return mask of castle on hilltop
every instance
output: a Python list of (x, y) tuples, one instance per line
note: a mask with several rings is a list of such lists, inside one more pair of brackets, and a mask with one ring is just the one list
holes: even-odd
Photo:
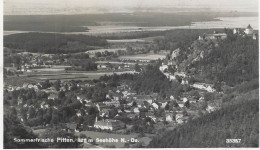
[[(246, 29), (235, 28), (233, 29), (233, 33), (234, 35), (238, 35), (244, 37), (250, 37), (255, 40), (259, 39), (258, 38), (258, 36), (256, 32), (254, 32), (254, 30), (251, 26), (250, 24), (249, 24)], [(203, 36), (199, 36), (198, 40), (225, 40), (227, 37), (227, 33), (219, 33), (216, 31), (214, 31), (213, 34), (208, 34), (204, 33)]]
[(257, 38), (257, 33), (255, 33), (253, 29), (250, 24), (249, 24), (245, 30), (243, 32), (243, 30), (239, 28), (235, 28), (233, 31), (233, 34), (240, 35), (244, 37), (248, 36), (246, 37), (252, 37), (252, 39), (256, 40)]

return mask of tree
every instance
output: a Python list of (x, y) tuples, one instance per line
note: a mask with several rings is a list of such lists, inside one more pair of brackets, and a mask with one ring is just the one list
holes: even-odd
[(102, 57), (101, 52), (96, 52), (95, 55), (95, 57), (101, 57), (101, 55)]
[(172, 74), (174, 74), (176, 70), (175, 69), (174, 67), (170, 65), (169, 67), (168, 65), (168, 71)]
[(30, 107), (28, 111), (28, 116), (29, 114), (28, 118), (31, 119), (29, 118), (34, 118), (36, 114), (36, 111), (34, 107)]
[[(77, 141), (77, 137), (71, 133), (69, 133), (65, 131), (58, 129), (47, 129), (47, 131), (42, 134), (41, 137), (42, 138), (48, 138), (56, 140), (54, 141), (56, 142), (50, 142), (46, 143), (46, 146), (49, 148), (80, 148), (83, 146), (78, 142)], [(58, 138), (62, 138), (71, 139), (75, 141), (73, 142), (64, 142), (56, 141), (57, 137)]]
[(57, 124), (59, 120), (59, 116), (58, 111), (54, 109), (51, 116), (52, 116), (51, 123), (53, 124)]
[(60, 91), (58, 94), (58, 98), (61, 99), (65, 98), (65, 92), (64, 91)]
[(33, 134), (31, 130), (27, 128), (18, 121), (17, 117), (13, 117), (11, 118), (7, 116), (9, 115), (4, 115), (4, 148), (7, 149), (22, 149), (20, 148), (29, 149), (36, 148), (40, 149), (45, 147), (44, 146), (37, 142), (15, 142), (15, 140), (17, 137), (21, 139), (32, 139), (37, 138), (37, 136)]
[(181, 83), (182, 82), (182, 78), (180, 76), (176, 75), (175, 77), (178, 82)]
[(53, 85), (58, 92), (60, 89), (61, 81), (60, 80), (56, 80)]
[(135, 70), (136, 72), (140, 72), (141, 70), (141, 69), (139, 65), (140, 64), (135, 64)]
[(190, 107), (190, 103), (189, 100), (185, 102), (184, 105), (185, 107), (189, 108)]
[(205, 93), (204, 96), (204, 100), (207, 101), (212, 101), (214, 98), (214, 94), (212, 93)]
[(196, 90), (192, 90), (191, 92), (190, 90), (190, 95), (194, 97), (194, 98), (198, 100), (200, 97), (200, 95), (198, 91)]
[(132, 48), (133, 47), (127, 46), (126, 49), (126, 51), (128, 55), (132, 55), (134, 52)]

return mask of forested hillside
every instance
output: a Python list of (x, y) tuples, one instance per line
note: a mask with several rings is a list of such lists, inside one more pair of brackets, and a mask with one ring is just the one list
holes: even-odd
[(4, 123), (4, 147), (8, 149), (13, 148), (11, 149), (20, 148), (43, 148), (45, 147), (43, 145), (36, 142), (27, 142), (29, 143), (21, 142), (14, 142), (14, 138), (21, 139), (30, 139), (37, 138), (37, 136), (32, 133), (31, 129), (30, 129), (22, 124), (23, 123), (20, 123), (16, 115), (17, 115), (15, 108), (5, 108)]
[(201, 82), (207, 82), (209, 81), (213, 83), (223, 81), (229, 85), (233, 86), (237, 84), (241, 83), (245, 81), (249, 81), (255, 78), (258, 78), (258, 41), (253, 39), (249, 37), (245, 37), (233, 35), (229, 35), (228, 39), (220, 41), (196, 41), (189, 47), (182, 47), (181, 49), (180, 56), (176, 59), (180, 65), (180, 69), (189, 73), (205, 81)]
[[(229, 34), (227, 40), (197, 40), (190, 44), (187, 40), (185, 44), (179, 45), (181, 50), (179, 55), (176, 60), (179, 67), (179, 71), (184, 71), (195, 78), (195, 80), (202, 82), (220, 83), (224, 94), (218, 99), (221, 104), (221, 109), (213, 112), (205, 114), (197, 119), (191, 120), (181, 126), (179, 126), (173, 130), (160, 134), (151, 141), (148, 147), (155, 148), (163, 147), (166, 148), (175, 148), (224, 147), (259, 147), (259, 105), (258, 58), (259, 54), (258, 47), (258, 41), (251, 38), (234, 35), (227, 30), (224, 31)], [(241, 139), (241, 143), (227, 143), (225, 139)]]
[(22, 33), (20, 34), (16, 34), (5, 36), (4, 37), (4, 47), (23, 50), (24, 51), (33, 52), (48, 53), (52, 54), (59, 53), (69, 53), (82, 52), (90, 49), (94, 49), (95, 46), (102, 47), (107, 45), (107, 41), (106, 40), (95, 37), (84, 35), (67, 35), (63, 34), (45, 33)]
[[(245, 101), (241, 103), (235, 105), (231, 105), (225, 108), (206, 115), (195, 120), (192, 120), (186, 124), (178, 127), (172, 131), (166, 133), (158, 136), (153, 139), (148, 147), (157, 148), (186, 148), (193, 147), (191, 148), (206, 147), (258, 147), (259, 139), (258, 135), (259, 133), (259, 124), (258, 126), (259, 118), (259, 103), (258, 98), (250, 101)], [(226, 143), (226, 139), (241, 139), (241, 143)]]

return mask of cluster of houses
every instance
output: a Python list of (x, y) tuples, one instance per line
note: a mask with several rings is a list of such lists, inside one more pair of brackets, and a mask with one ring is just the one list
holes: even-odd
[[(99, 114), (94, 123), (93, 128), (104, 130), (110, 130), (114, 131), (126, 128), (126, 124), (119, 119), (121, 118), (137, 119), (150, 118), (155, 124), (159, 124), (166, 121), (166, 122), (174, 124), (182, 124), (188, 121), (191, 116), (182, 112), (187, 109), (187, 103), (195, 103), (199, 102), (189, 97), (183, 97), (177, 100), (172, 96), (166, 101), (161, 101), (157, 93), (152, 94), (148, 95), (139, 95), (126, 84), (124, 83), (114, 89), (109, 90), (106, 96), (106, 101), (102, 102), (93, 102), (84, 95), (77, 95), (75, 99), (84, 105), (84, 108), (75, 110), (78, 117), (88, 115), (86, 108), (95, 106), (99, 112)], [(39, 84), (25, 84), (21, 87), (9, 87), (6, 89), (10, 91), (17, 90), (24, 88), (33, 89), (37, 92), (42, 91), (48, 94), (48, 100), (54, 100), (58, 98), (58, 92), (56, 88), (52, 86), (48, 88), (42, 89), (42, 85), (38, 83)], [(82, 82), (76, 83), (68, 81), (62, 81), (60, 84), (60, 90), (65, 92), (70, 90), (75, 86), (81, 89), (86, 87), (90, 87), (95, 86), (87, 82)], [(67, 130), (74, 130), (78, 132), (77, 126), (74, 124), (68, 124), (66, 131)], [(49, 109), (51, 106), (44, 101), (40, 103), (40, 108), (45, 109)], [(116, 111), (113, 117), (111, 117), (111, 110)], [(163, 115), (159, 115), (156, 113), (163, 110)], [(212, 111), (214, 107), (209, 109), (208, 111)], [(23, 101), (18, 101), (18, 103), (23, 103)], [(26, 105), (22, 107), (32, 107)], [(58, 109), (55, 105), (53, 109)]]
[(134, 68), (135, 63), (119, 62), (112, 62), (102, 61), (98, 61), (94, 63), (98, 64), (97, 65), (97, 69), (100, 70), (133, 70)]
[[(55, 63), (54, 62), (52, 59), (52, 55), (46, 54), (40, 54), (24, 52), (22, 53), (18, 53), (23, 59), (23, 57), (26, 58), (26, 61), (24, 60), (21, 61), (21, 65), (19, 66), (17, 71), (24, 72), (33, 72), (32, 68), (33, 69), (44, 68), (48, 68)], [(57, 61), (59, 60), (54, 60)]]
[(29, 89), (35, 89), (33, 90), (37, 92), (41, 89), (42, 85), (38, 83), (37, 84), (33, 84), (25, 83), (21, 86), (13, 86), (9, 85), (3, 88), (9, 92), (16, 91), (14, 90)]
[[(158, 99), (158, 94), (155, 93), (150, 95), (138, 95), (127, 86), (123, 84), (124, 85), (118, 86), (115, 91), (110, 90), (106, 97), (109, 100), (101, 103), (97, 103), (96, 106), (99, 112), (99, 121), (97, 118), (94, 125), (94, 128), (105, 130), (116, 130), (125, 128), (125, 124), (118, 119), (121, 117), (132, 119), (150, 118), (155, 124), (166, 121), (173, 124), (182, 124), (185, 122), (187, 122), (190, 117), (189, 115), (183, 113), (183, 111), (187, 109), (187, 103), (196, 103), (200, 101), (204, 101), (202, 96), (199, 100), (192, 99), (191, 97), (184, 97), (177, 101), (172, 95), (168, 101), (160, 102)], [(113, 118), (109, 118), (111, 109), (112, 108), (116, 110), (116, 114)], [(159, 116), (154, 113), (160, 110), (163, 110), (163, 115)]]
[[(246, 29), (234, 28), (233, 30), (233, 34), (242, 36), (243, 37), (250, 37), (255, 40), (257, 40), (257, 33), (255, 33), (253, 29), (250, 24), (249, 24)], [(225, 40), (227, 38), (227, 34), (225, 33), (219, 33), (215, 31), (214, 32), (213, 34), (203, 34), (203, 36), (199, 36), (199, 40)]]
[(199, 40), (207, 40), (205, 39), (212, 40), (220, 40), (218, 39), (223, 40), (227, 38), (227, 34), (225, 33), (219, 33), (215, 31), (214, 32), (213, 34), (203, 34), (203, 36), (199, 36)]
[(253, 28), (252, 28), (250, 24), (249, 24), (245, 30), (238, 28), (233, 29), (233, 34), (239, 35), (244, 37), (248, 36), (246, 37), (251, 37), (252, 39), (257, 40), (258, 36), (257, 33), (255, 33)]

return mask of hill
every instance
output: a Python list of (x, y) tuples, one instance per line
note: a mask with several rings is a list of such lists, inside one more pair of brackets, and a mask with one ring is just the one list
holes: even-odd
[(102, 47), (107, 45), (107, 41), (103, 39), (95, 37), (84, 35), (68, 35), (64, 34), (44, 33), (39, 33), (33, 32), (31, 33), (26, 33), (16, 34), (4, 36), (4, 47), (10, 48), (13, 49), (19, 49), (25, 51), (32, 52), (36, 52), (52, 54), (59, 53), (70, 53), (81, 52), (86, 51), (90, 49), (94, 49), (96, 47)]
[[(150, 143), (148, 147), (153, 148), (183, 148), (216, 147), (259, 147), (259, 124), (258, 126), (259, 118), (259, 103), (258, 98), (250, 101), (245, 101), (235, 105), (231, 105), (218, 111), (213, 112), (195, 120), (193, 120), (182, 126), (178, 127), (172, 131), (165, 133), (154, 138)], [(226, 139), (241, 139), (241, 143), (226, 143)]]
[(177, 63), (179, 66), (179, 70), (187, 72), (192, 76), (196, 76), (194, 77), (202, 82), (209, 82), (213, 83), (220, 82), (224, 82), (228, 85), (233, 86), (240, 83), (251, 80), (258, 77), (258, 41), (253, 39), (249, 37), (244, 37), (231, 34), (228, 34), (228, 38), (226, 40), (216, 41), (210, 41), (212, 40), (204, 41), (196, 40), (189, 46), (184, 46), (180, 47), (181, 49), (180, 54), (177, 58)]

